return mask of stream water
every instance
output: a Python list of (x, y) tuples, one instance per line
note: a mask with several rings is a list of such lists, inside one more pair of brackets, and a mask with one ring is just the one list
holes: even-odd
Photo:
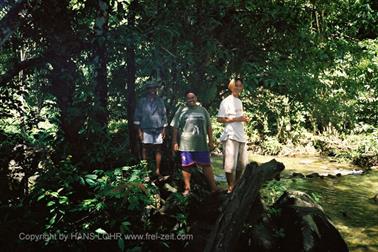
[[(315, 172), (323, 175), (332, 174), (330, 175), (355, 173), (358, 174), (361, 168), (345, 163), (338, 163), (326, 158), (318, 157), (279, 157), (252, 155), (249, 159), (260, 163), (266, 162), (274, 158), (279, 161), (284, 163), (285, 169), (282, 174), (283, 178), (281, 181), (286, 188), (290, 190), (299, 190), (311, 194), (315, 194), (319, 199), (319, 203), (345, 239), (351, 251), (355, 252), (360, 251), (378, 251), (378, 202), (372, 199), (378, 192), (378, 171), (376, 170), (360, 175), (348, 175), (332, 178), (328, 177), (320, 178), (289, 178), (292, 173), (310, 174)], [(222, 157), (214, 157), (213, 162), (216, 179), (221, 186), (226, 186), (226, 182), (222, 166)]]

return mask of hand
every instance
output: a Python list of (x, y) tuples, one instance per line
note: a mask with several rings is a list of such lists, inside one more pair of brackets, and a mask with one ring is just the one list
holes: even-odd
[(243, 122), (247, 122), (246, 123), (250, 121), (250, 118), (248, 116), (244, 115), (241, 117), (243, 118)]
[(174, 152), (175, 152), (179, 151), (179, 146), (176, 142), (175, 144), (173, 144), (172, 148)]
[(239, 117), (234, 118), (236, 119), (233, 119), (237, 122), (249, 122), (250, 119), (247, 117), (249, 116), (243, 115)]
[(161, 132), (162, 136), (162, 139), (165, 139), (166, 135), (166, 132), (164, 127)]
[(176, 143), (172, 145), (172, 157), (174, 158), (176, 153), (179, 149), (179, 147), (177, 143)]
[(213, 142), (214, 141), (209, 141), (208, 146), (210, 151), (214, 150), (215, 146)]

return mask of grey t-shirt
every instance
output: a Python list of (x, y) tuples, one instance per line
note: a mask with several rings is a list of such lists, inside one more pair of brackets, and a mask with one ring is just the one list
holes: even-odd
[(176, 112), (172, 121), (170, 125), (178, 129), (179, 135), (179, 151), (209, 151), (207, 140), (207, 130), (210, 125), (210, 118), (209, 114), (207, 110), (201, 106), (197, 105), (198, 106), (190, 107), (186, 106), (179, 108)]
[(139, 125), (139, 127), (148, 133), (155, 133), (160, 132), (162, 128), (167, 126), (166, 109), (162, 98), (155, 96), (152, 100), (147, 96), (140, 98), (137, 104), (134, 116), (134, 124)]

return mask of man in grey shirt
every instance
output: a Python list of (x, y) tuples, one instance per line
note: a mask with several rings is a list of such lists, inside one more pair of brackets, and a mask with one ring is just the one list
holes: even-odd
[(142, 143), (142, 156), (144, 160), (147, 160), (147, 155), (150, 150), (155, 151), (156, 171), (156, 175), (161, 177), (160, 168), (162, 155), (161, 152), (161, 148), (166, 132), (167, 121), (166, 110), (163, 99), (157, 95), (157, 90), (160, 85), (156, 82), (152, 81), (146, 83), (145, 87), (146, 91), (146, 95), (141, 98), (138, 102), (136, 108), (134, 116), (134, 123), (138, 128), (138, 132), (139, 138)]

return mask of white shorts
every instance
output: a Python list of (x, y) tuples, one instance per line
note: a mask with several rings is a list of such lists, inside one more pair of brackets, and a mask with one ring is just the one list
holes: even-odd
[(145, 144), (162, 144), (163, 142), (162, 133), (149, 133), (143, 132), (143, 139), (142, 143)]
[(243, 171), (247, 165), (248, 159), (247, 147), (246, 143), (239, 142), (234, 140), (229, 139), (227, 140), (222, 142), (223, 144), (223, 166), (226, 173), (233, 173), (235, 169), (239, 171)]

